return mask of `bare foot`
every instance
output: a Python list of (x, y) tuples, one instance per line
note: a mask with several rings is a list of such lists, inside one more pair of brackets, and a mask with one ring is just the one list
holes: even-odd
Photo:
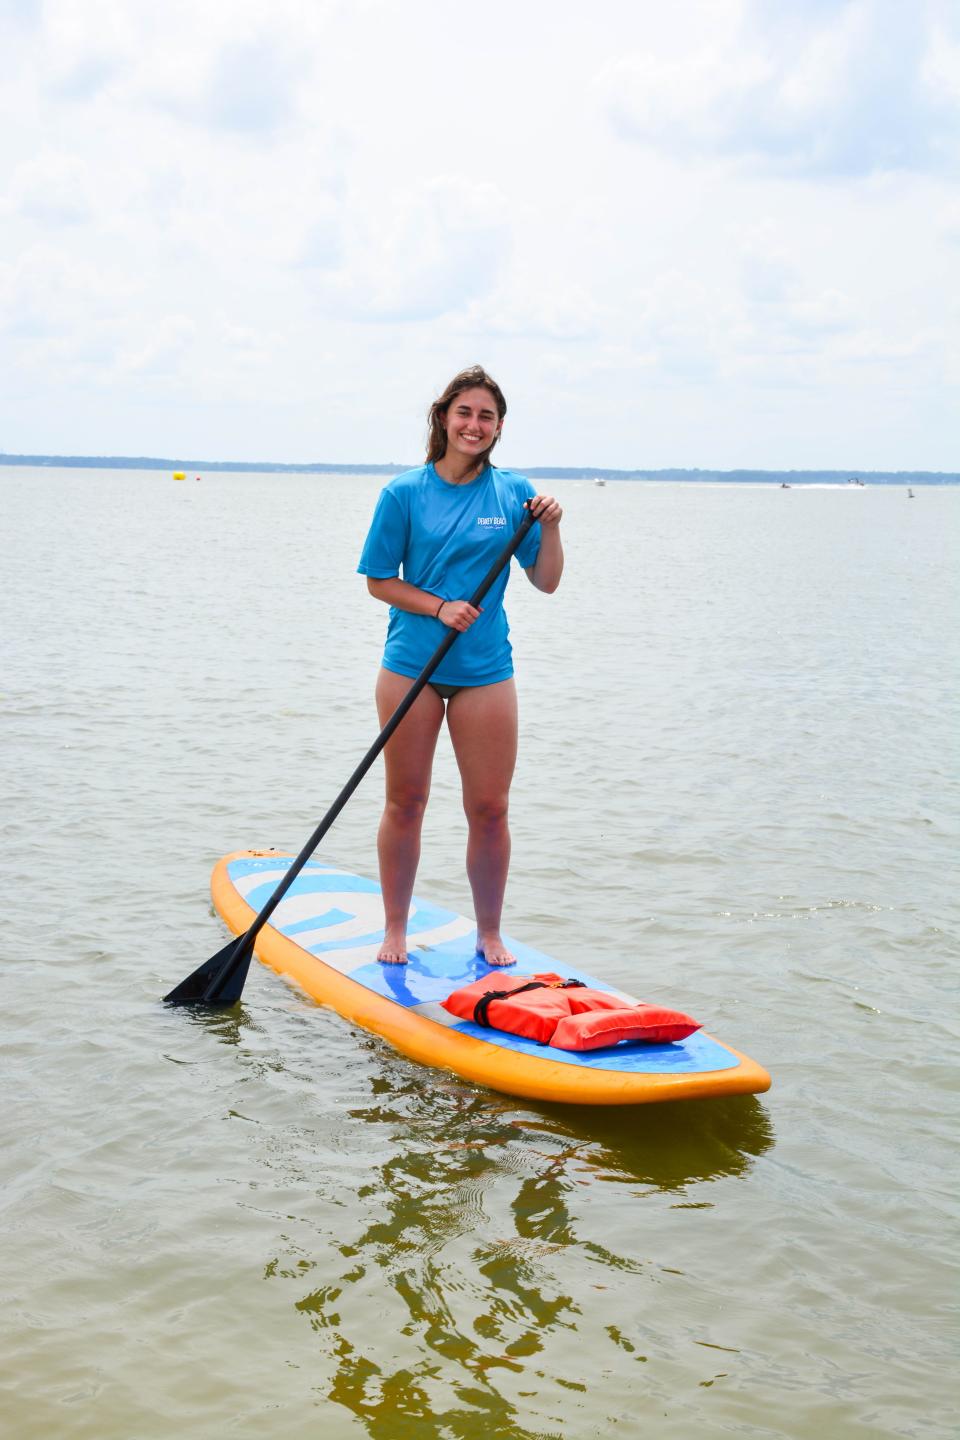
[(482, 954), (490, 966), (509, 966), (515, 964), (516, 960), (506, 947), (498, 931), (483, 935), (478, 934), (476, 949), (478, 954)]
[(376, 957), (378, 962), (390, 964), (406, 964), (408, 960), (408, 954), (406, 946), (406, 934), (404, 929), (394, 929), (388, 928), (385, 932), (384, 941)]

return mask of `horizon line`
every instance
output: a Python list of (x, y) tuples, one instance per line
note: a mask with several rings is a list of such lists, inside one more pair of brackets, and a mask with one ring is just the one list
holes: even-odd
[[(90, 468), (198, 470), (226, 472), (376, 474), (400, 474), (418, 466), (394, 462), (306, 462), (187, 460), (150, 456), (110, 456), (19, 454), (0, 452), (0, 465), (20, 465), (31, 469), (61, 465), (65, 468)], [(586, 465), (553, 467), (540, 465), (532, 467), (516, 467), (518, 473), (528, 476), (566, 478), (634, 479), (664, 477), (793, 476), (890, 479), (898, 477), (930, 477), (942, 482), (960, 483), (960, 472), (929, 470), (878, 470), (834, 467), (784, 469), (757, 467), (690, 467), (676, 466), (629, 469)]]

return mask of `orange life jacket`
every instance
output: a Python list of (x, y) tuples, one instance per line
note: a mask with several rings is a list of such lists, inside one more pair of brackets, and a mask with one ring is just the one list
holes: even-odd
[(659, 1043), (681, 1040), (701, 1027), (697, 1021), (682, 1013), (593, 989), (581, 981), (568, 980), (549, 972), (532, 975), (489, 974), (450, 994), (441, 1004), (456, 1017), (567, 1050), (587, 1050), (610, 1046), (625, 1040)]

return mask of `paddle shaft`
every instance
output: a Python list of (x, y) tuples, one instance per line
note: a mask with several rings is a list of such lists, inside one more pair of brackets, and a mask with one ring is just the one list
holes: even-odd
[[(451, 628), (445, 636), (335, 800), (266, 903), (243, 938), (243, 949), (251, 948), (255, 937), (266, 923), (389, 740), (461, 633)], [(470, 605), (477, 608), (501, 572), (508, 564), (535, 521), (528, 505), (523, 517), (515, 532), (469, 600)], [(231, 962), (229, 956), (223, 970), (229, 968)]]

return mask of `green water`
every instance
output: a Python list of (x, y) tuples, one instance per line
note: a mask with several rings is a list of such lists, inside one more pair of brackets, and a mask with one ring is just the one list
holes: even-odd
[[(378, 1440), (626, 1436), (947, 1437), (953, 1433), (955, 995), (956, 716), (957, 490), (846, 492), (558, 483), (567, 512), (568, 577), (555, 598), (510, 586), (523, 714), (508, 928), (525, 940), (650, 998), (671, 1001), (771, 1069), (775, 1087), (761, 1098), (600, 1112), (528, 1105), (415, 1065), (254, 967), (238, 1013), (204, 1018), (164, 1009), (157, 997), (223, 942), (205, 887), (217, 856), (250, 843), (298, 849), (375, 734), (371, 692), (383, 619), (352, 570), (378, 481), (222, 475), (175, 486), (166, 476), (13, 471), (0, 476), (7, 542), (0, 607), (6, 654), (0, 715), (4, 795), (3, 1326), (0, 1372), (7, 1434), (82, 1440), (370, 1435)], [(456, 774), (447, 749), (439, 757), (418, 890), (457, 911), (468, 909)], [(338, 821), (325, 854), (371, 874), (380, 780), (373, 774)]]

